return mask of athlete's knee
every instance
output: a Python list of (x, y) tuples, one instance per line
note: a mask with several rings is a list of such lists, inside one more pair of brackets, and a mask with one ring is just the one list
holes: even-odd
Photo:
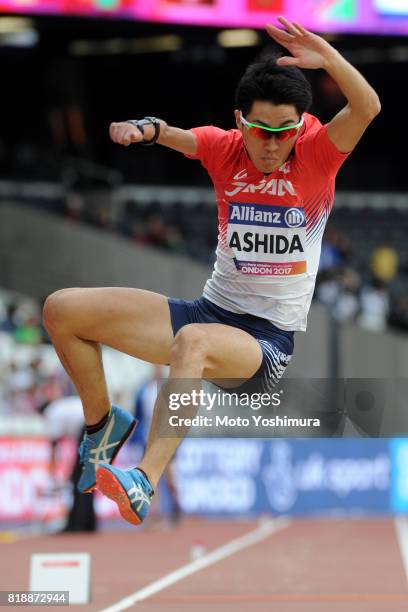
[(189, 324), (182, 327), (175, 336), (171, 349), (171, 364), (187, 358), (196, 361), (204, 361), (208, 353), (208, 339), (202, 324)]
[(75, 293), (75, 289), (61, 289), (48, 296), (43, 307), (43, 324), (47, 331), (51, 334), (59, 330), (68, 323), (69, 316), (72, 311), (72, 294)]

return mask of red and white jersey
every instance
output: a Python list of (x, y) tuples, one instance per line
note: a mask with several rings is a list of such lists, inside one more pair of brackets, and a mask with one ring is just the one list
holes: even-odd
[(196, 155), (187, 157), (199, 160), (208, 172), (214, 185), (218, 209), (219, 231), (214, 270), (204, 289), (203, 296), (222, 308), (237, 313), (248, 313), (268, 320), (281, 329), (291, 331), (305, 331), (318, 268), (323, 232), (333, 204), (336, 173), (349, 153), (340, 153), (328, 137), (326, 129), (316, 117), (306, 113), (304, 126), (300, 130), (292, 155), (279, 169), (267, 175), (256, 169), (246, 151), (240, 131), (236, 129), (226, 131), (213, 126), (198, 127), (191, 130), (197, 137), (198, 148)]

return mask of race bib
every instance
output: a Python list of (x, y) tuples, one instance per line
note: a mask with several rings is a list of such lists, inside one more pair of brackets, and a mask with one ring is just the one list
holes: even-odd
[(229, 246), (233, 250), (235, 266), (245, 275), (269, 276), (284, 276), (299, 275), (307, 272), (306, 253), (306, 219), (303, 207), (289, 207), (231, 202), (229, 206), (229, 212), (227, 238)]

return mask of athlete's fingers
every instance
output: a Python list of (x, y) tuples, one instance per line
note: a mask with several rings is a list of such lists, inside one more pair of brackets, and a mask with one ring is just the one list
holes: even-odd
[(109, 133), (111, 138), (115, 143), (120, 144), (121, 139), (123, 136), (123, 124), (121, 123), (112, 123), (110, 127)]
[(292, 42), (294, 38), (295, 37), (284, 30), (283, 30), (271, 24), (267, 24), (266, 29), (268, 33), (273, 39), (282, 44), (284, 44), (287, 42)]
[(293, 22), (293, 25), (298, 29), (301, 34), (305, 35), (309, 35), (311, 33), (300, 24), (296, 22)]
[(296, 28), (294, 24), (290, 23), (287, 19), (282, 16), (278, 17), (278, 21), (284, 26), (291, 35), (296, 36), (303, 36), (302, 32), (301, 32)]
[(129, 146), (130, 144), (140, 142), (143, 138), (143, 136), (139, 130), (133, 126), (126, 122), (121, 122), (119, 123), (112, 123), (110, 127), (110, 137), (116, 144), (120, 144), (125, 146)]
[(299, 63), (299, 59), (294, 57), (288, 56), (283, 56), (279, 58), (278, 58), (276, 62), (278, 65), (285, 66), (297, 66)]
[(111, 123), (109, 127), (109, 132), (110, 138), (114, 141), (115, 141), (115, 137), (117, 129), (117, 123)]
[(143, 136), (138, 128), (133, 128), (130, 134), (131, 142), (135, 143), (140, 142), (143, 138)]
[(127, 125), (124, 125), (121, 127), (120, 138), (120, 144), (123, 144), (127, 146), (131, 144), (132, 140), (132, 130), (128, 128), (131, 126)]

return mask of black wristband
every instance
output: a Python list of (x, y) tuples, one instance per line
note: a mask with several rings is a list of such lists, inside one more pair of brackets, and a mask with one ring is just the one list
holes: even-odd
[(144, 130), (143, 125), (141, 125), (139, 120), (127, 120), (126, 123), (128, 123), (139, 129), (139, 130), (144, 137)]
[(141, 141), (141, 144), (149, 146), (155, 144), (159, 137), (160, 133), (160, 120), (155, 117), (146, 117), (141, 120), (127, 120), (127, 122), (137, 127), (144, 137), (144, 125), (153, 125), (155, 130), (154, 136), (148, 141), (144, 140)]

